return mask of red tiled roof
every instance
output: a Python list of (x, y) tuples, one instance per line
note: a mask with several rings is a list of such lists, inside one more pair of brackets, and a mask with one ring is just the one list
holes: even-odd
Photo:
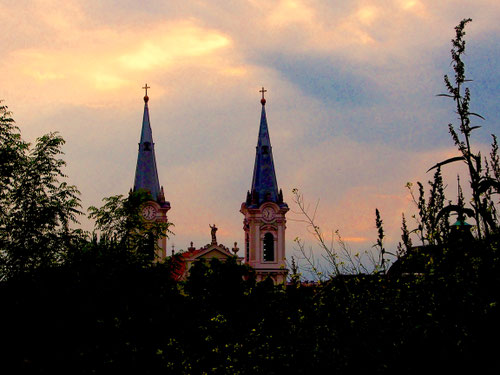
[[(182, 279), (186, 271), (186, 261), (195, 257), (199, 254), (208, 250), (213, 246), (208, 244), (207, 246), (197, 249), (191, 248), (187, 251), (179, 254), (181, 256), (177, 258), (179, 263), (177, 268), (175, 273), (174, 271), (174, 279), (178, 281)], [(224, 246), (219, 244), (212, 248), (223, 252), (227, 254), (228, 256), (232, 256), (231, 252)]]

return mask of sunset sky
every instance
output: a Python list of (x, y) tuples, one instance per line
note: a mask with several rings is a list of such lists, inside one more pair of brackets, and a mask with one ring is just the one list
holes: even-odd
[[(266, 86), (266, 108), (278, 182), (290, 207), (287, 235), (287, 256), (294, 255), (293, 238), (301, 237), (314, 244), (304, 225), (290, 219), (299, 219), (292, 198), (292, 188), (299, 189), (313, 206), (319, 198), (318, 223), (325, 231), (338, 230), (354, 249), (367, 250), (376, 240), (375, 207), (380, 209), (390, 245), (399, 242), (402, 211), (410, 215), (414, 210), (405, 186), (407, 182), (426, 181), (433, 176), (424, 172), (437, 162), (456, 154), (446, 126), (456, 118), (452, 101), (435, 95), (444, 92), (443, 75), (451, 73), (450, 50), (455, 27), (462, 18), (474, 19), (467, 27), (467, 75), (471, 78), (472, 110), (487, 118), (474, 136), (474, 145), (487, 152), (491, 133), (500, 134), (500, 0), (331, 0), (165, 1), (41, 0), (37, 1), (1, 0), (0, 5), (0, 97), (11, 110), (24, 139), (31, 141), (50, 131), (59, 131), (67, 142), (64, 148), (68, 179), (81, 190), (83, 206), (100, 205), (102, 197), (127, 193), (133, 183), (143, 111), (143, 85), (149, 83), (149, 107), (160, 180), (172, 208), (169, 214), (176, 234), (169, 242), (184, 250), (192, 240), (198, 247), (210, 242), (210, 223), (219, 226), (218, 240), (229, 247), (236, 241), (243, 248), (241, 204), (251, 183), (260, 115), (260, 87)], [(457, 167), (446, 169), (449, 199), (455, 199)], [(85, 229), (93, 227), (85, 217), (80, 222)]]

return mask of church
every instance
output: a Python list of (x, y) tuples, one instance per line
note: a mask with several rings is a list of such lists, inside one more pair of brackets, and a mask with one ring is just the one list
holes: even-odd
[[(257, 281), (261, 281), (269, 277), (277, 284), (285, 282), (287, 276), (285, 240), (286, 222), (286, 214), (289, 210), (288, 206), (283, 200), (282, 190), (278, 188), (265, 107), (266, 101), (264, 95), (267, 90), (262, 89), (261, 112), (252, 182), (250, 190), (246, 194), (246, 200), (241, 204), (240, 211), (243, 215), (244, 256), (236, 260), (246, 263), (255, 270)], [(160, 184), (157, 169), (151, 123), (150, 125), (147, 89), (150, 88), (147, 84), (143, 87), (146, 91), (144, 98), (144, 111), (133, 190), (145, 189), (151, 193), (152, 201), (147, 202), (142, 208), (141, 213), (145, 221), (168, 222), (167, 213), (171, 207), (170, 203), (165, 198), (164, 188)], [(201, 259), (210, 259), (214, 257), (223, 260), (236, 255), (239, 250), (236, 242), (231, 250), (223, 245), (217, 243), (216, 234), (217, 229), (215, 225), (210, 225), (212, 238), (211, 243), (199, 249), (194, 248), (192, 244), (182, 255), (184, 262), (184, 278), (193, 263)], [(158, 256), (161, 260), (167, 256), (167, 237), (165, 236), (158, 241)]]

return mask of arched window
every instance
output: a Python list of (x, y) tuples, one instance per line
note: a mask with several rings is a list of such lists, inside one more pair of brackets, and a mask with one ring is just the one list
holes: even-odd
[(264, 235), (263, 248), (263, 253), (264, 261), (267, 262), (272, 262), (275, 260), (274, 249), (274, 238), (273, 234), (268, 232)]

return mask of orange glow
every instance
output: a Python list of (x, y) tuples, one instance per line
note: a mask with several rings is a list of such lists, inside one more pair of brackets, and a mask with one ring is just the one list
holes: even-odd
[(408, 12), (411, 12), (419, 16), (427, 16), (427, 14), (425, 10), (425, 6), (421, 1), (415, 0), (404, 0), (401, 5), (402, 9)]
[(183, 57), (189, 57), (193, 58), (207, 55), (218, 49), (228, 46), (230, 42), (229, 38), (217, 32), (203, 29), (195, 26), (189, 23), (181, 23), (165, 28), (159, 32), (161, 36), (154, 40), (147, 40), (143, 42), (141, 47), (134, 52), (121, 55), (118, 59), (122, 66), (128, 69), (135, 70), (146, 70), (161, 67), (169, 67)]
[(289, 24), (300, 22), (310, 23), (315, 15), (312, 10), (300, 1), (296, 0), (282, 0), (270, 13), (268, 18), (269, 22), (272, 26), (285, 26)]
[(361, 8), (356, 15), (358, 19), (361, 23), (368, 24), (372, 23), (372, 21), (376, 18), (377, 14), (378, 13), (376, 8), (369, 6)]
[(368, 241), (368, 238), (364, 237), (342, 237), (342, 240), (346, 242), (353, 242), (357, 243), (364, 242)]
[[(58, 31), (53, 35), (54, 43), (50, 46), (41, 45), (34, 47), (18, 49), (10, 52), (4, 61), (9, 77), (18, 82), (14, 85), (19, 86), (19, 82), (38, 85), (37, 90), (44, 90), (45, 96), (39, 99), (39, 104), (62, 93), (52, 84), (56, 80), (66, 87), (61, 100), (74, 103), (85, 103), (92, 106), (94, 102), (102, 104), (100, 96), (96, 95), (96, 90), (104, 93), (115, 89), (114, 101), (123, 93), (124, 88), (144, 79), (144, 71), (148, 71), (149, 77), (183, 66), (200, 64), (224, 75), (243, 75), (245, 70), (241, 67), (233, 69), (230, 59), (226, 59), (221, 63), (220, 59), (212, 58), (217, 52), (232, 45), (230, 38), (215, 30), (207, 29), (197, 25), (192, 20), (168, 22), (150, 26), (150, 32), (136, 29), (123, 32), (107, 28), (87, 30), (79, 27), (77, 22), (69, 33), (63, 32), (67, 24), (62, 21), (53, 25)], [(57, 12), (57, 19), (64, 19), (62, 12)], [(44, 19), (48, 18), (52, 13), (48, 12)], [(163, 92), (158, 88), (157, 94)]]

